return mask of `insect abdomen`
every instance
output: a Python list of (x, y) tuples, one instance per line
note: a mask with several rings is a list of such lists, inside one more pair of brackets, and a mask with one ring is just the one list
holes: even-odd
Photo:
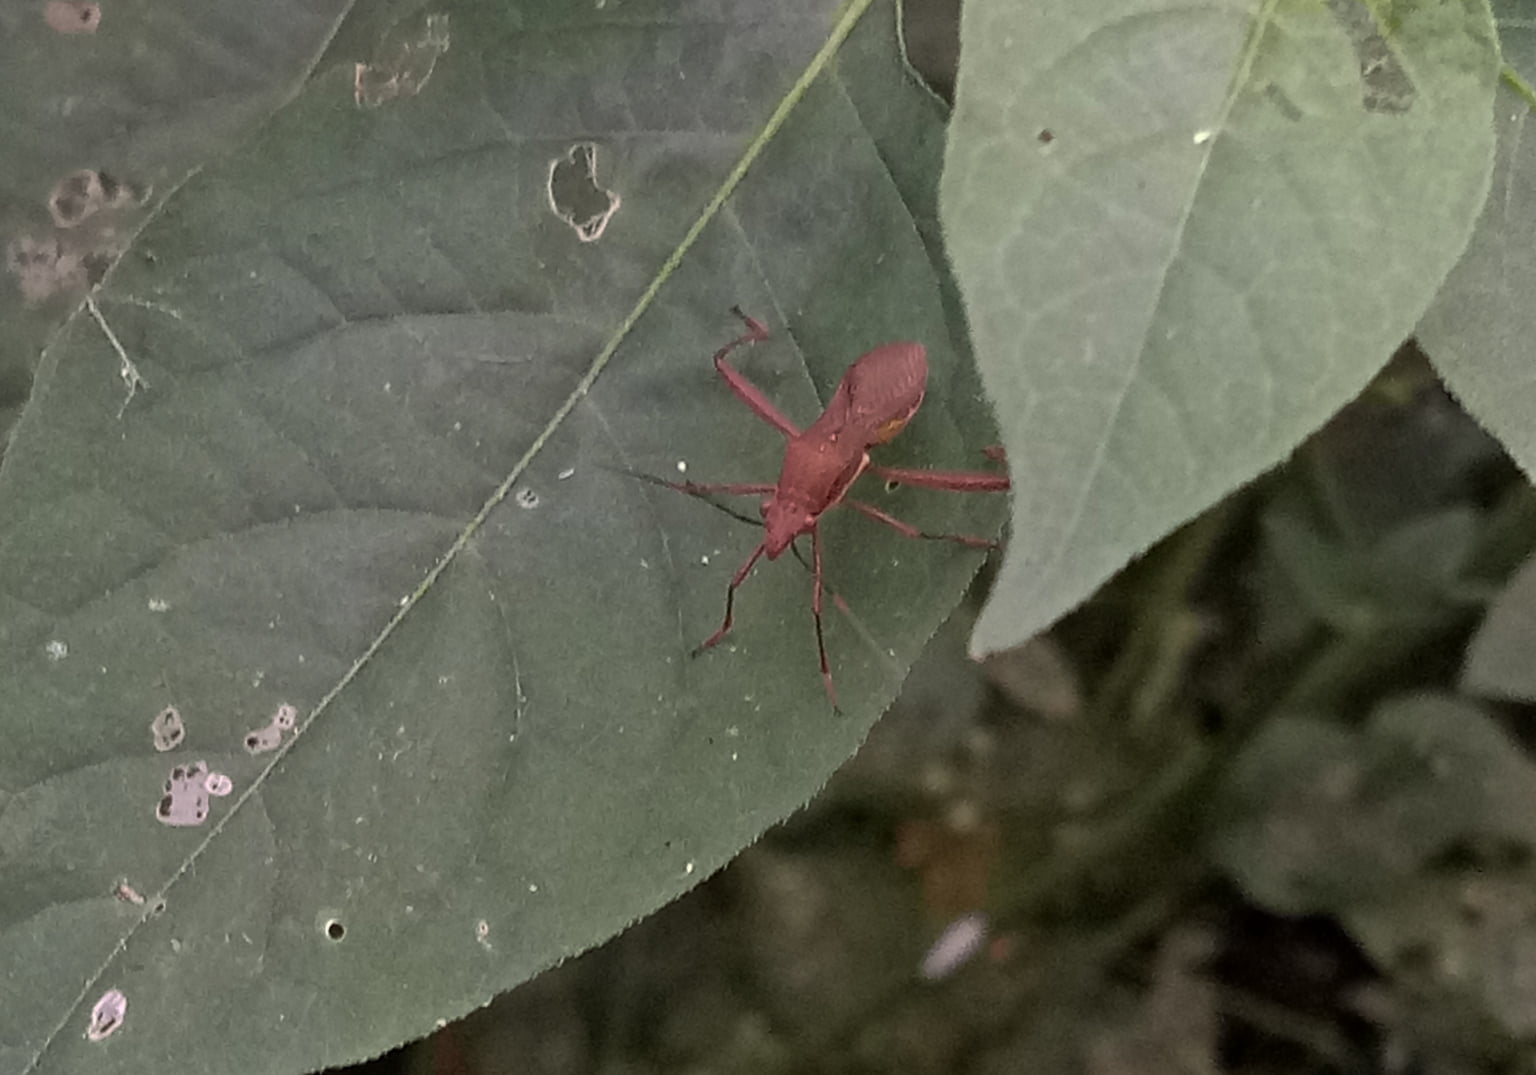
[(849, 402), (848, 423), (868, 432), (868, 444), (885, 443), (899, 433), (921, 404), (925, 392), (927, 371), (926, 350), (922, 345), (908, 342), (895, 342), (881, 345), (863, 355), (846, 372), (841, 387), (847, 387)]

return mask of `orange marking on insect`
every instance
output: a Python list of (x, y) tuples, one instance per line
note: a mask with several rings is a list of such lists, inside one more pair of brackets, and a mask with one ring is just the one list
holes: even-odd
[(910, 419), (903, 417), (890, 420), (879, 427), (875, 432), (875, 443), (882, 444), (891, 440), (903, 429)]

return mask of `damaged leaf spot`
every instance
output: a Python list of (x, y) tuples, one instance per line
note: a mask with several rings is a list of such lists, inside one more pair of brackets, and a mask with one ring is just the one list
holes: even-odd
[(335, 942), (339, 942), (344, 939), (346, 932), (346, 926), (338, 919), (331, 918), (324, 923), (324, 932), (327, 938)]
[(150, 726), (154, 747), (157, 752), (171, 751), (183, 741), (185, 734), (185, 727), (178, 710), (173, 706), (168, 706), (153, 719)]
[(450, 42), (448, 14), (429, 14), (413, 35), (407, 36), (393, 31), (379, 44), (372, 63), (356, 63), (354, 78), (354, 99), (358, 107), (376, 107), (399, 98), (416, 96), (426, 85), (439, 59), (448, 49)]
[(141, 209), (150, 195), (147, 187), (124, 181), (100, 170), (82, 169), (59, 178), (47, 196), (46, 205), (54, 227), (47, 235), (25, 234), (12, 236), (5, 248), (6, 270), (16, 278), (24, 300), (29, 305), (37, 305), (57, 297), (78, 297), (101, 280), (116, 257), (123, 253), (130, 229), (129, 215)]
[(529, 509), (536, 508), (540, 502), (538, 494), (531, 489), (525, 487), (517, 492), (515, 499), (518, 505), (525, 509)]
[(266, 726), (248, 732), (244, 739), (245, 750), (252, 754), (262, 754), (275, 749), (281, 744), (283, 733), (294, 728), (297, 720), (297, 709), (290, 704), (284, 703), (278, 707)]
[(145, 898), (132, 886), (126, 880), (122, 880), (114, 887), (113, 894), (118, 900), (135, 905), (141, 905), (145, 904)]
[(72, 229), (104, 210), (113, 209), (137, 208), (146, 202), (148, 192), (118, 180), (104, 171), (85, 169), (69, 174), (57, 182), (49, 195), (48, 208), (54, 223), (60, 229)]
[(1326, 6), (1350, 38), (1359, 66), (1363, 106), (1368, 111), (1382, 113), (1400, 113), (1408, 111), (1418, 96), (1415, 84), (1394, 53), (1387, 37), (1383, 35), (1371, 6), (1364, 0), (1325, 0)]
[(246, 751), (254, 755), (269, 752), (281, 744), (281, 732), (271, 726), (255, 730), (245, 735), (244, 744)]
[(114, 988), (106, 991), (93, 1006), (86, 1034), (87, 1038), (92, 1042), (101, 1041), (119, 1029), (123, 1024), (126, 1013), (126, 996), (119, 990)]
[(571, 147), (565, 157), (551, 160), (547, 188), (548, 201), (553, 213), (574, 229), (580, 242), (592, 242), (600, 238), (621, 204), (621, 198), (617, 193), (603, 188), (596, 181), (597, 146), (593, 143), (577, 143)]
[(490, 946), (488, 940), (490, 929), (488, 921), (482, 919), (476, 923), (475, 932), (477, 941), (483, 946), (489, 948)]
[(94, 33), (99, 26), (101, 15), (99, 4), (77, 0), (48, 0), (44, 8), (44, 18), (50, 29), (62, 34)]
[(199, 761), (191, 765), (174, 767), (164, 786), (164, 794), (156, 809), (157, 819), (168, 826), (185, 827), (201, 825), (207, 818), (209, 809), (207, 784), (208, 770), (205, 762)]
[(209, 772), (204, 782), (204, 788), (211, 797), (225, 797), (232, 793), (233, 787), (232, 779), (225, 774), (218, 772)]
[(52, 639), (44, 647), (45, 653), (49, 660), (55, 662), (61, 661), (68, 656), (69, 650), (67, 643), (58, 639)]
[(24, 301), (29, 305), (38, 305), (58, 295), (83, 292), (89, 285), (89, 274), (83, 255), (65, 252), (56, 237), (37, 238), (24, 235), (10, 242), (6, 249), (6, 268), (17, 280)]

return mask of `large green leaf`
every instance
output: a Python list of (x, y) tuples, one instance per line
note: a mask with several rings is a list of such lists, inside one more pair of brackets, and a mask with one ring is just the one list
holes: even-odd
[[(1484, 207), (1469, 247), (1419, 326), (1418, 337), (1450, 389), (1479, 421), (1496, 435), (1528, 477), (1536, 474), (1536, 433), (1530, 419), (1536, 404), (1536, 366), (1532, 363), (1530, 342), (1536, 334), (1536, 310), (1530, 300), (1529, 282), (1536, 271), (1536, 147), (1524, 132), (1531, 119), (1531, 93), (1501, 82), (1494, 109), (1497, 147), (1492, 194)], [(1536, 3), (1531, 0), (1493, 0), (1504, 59), (1527, 84), (1536, 79)]]
[(146, 206), (158, 202), (193, 170), (225, 150), (297, 90), (332, 34), (345, 6), (342, 0), (283, 0), (255, 5), (238, 0), (118, 5), (82, 0), (39, 0), (0, 12), (0, 154), (0, 426), (8, 426), (24, 401), (33, 366), (47, 336), (126, 245)]
[(1486, 191), (1492, 146), (1488, 120), (1498, 59), (1486, 0), (1415, 0), (1384, 5), (1348, 0), (1247, 0), (1237, 3), (969, 0), (962, 21), (962, 66), (942, 188), (943, 217), (984, 380), (997, 408), (1015, 480), (1010, 551), (972, 644), (980, 652), (1008, 646), (1046, 626), (1151, 542), (1280, 459), (1361, 387), (1412, 327), (1464, 244)]
[[(790, 558), (762, 566), (742, 590), (731, 640), (694, 661), (687, 652), (718, 623), (726, 579), (760, 535), (699, 502), (604, 469), (617, 466), (702, 479), (773, 480), (783, 441), (728, 394), (709, 364), (738, 304), (768, 320), (776, 336), (739, 356), (743, 367), (795, 420), (809, 421), (854, 355), (889, 338), (929, 345), (929, 398), (886, 461), (967, 467), (993, 434), (972, 370), (957, 351), (926, 236), (941, 116), (897, 61), (892, 6), (825, 2), (573, 5), (554, 1), (501, 7), (466, 1), (382, 28), (385, 72), (325, 69), (245, 147), (176, 192), (97, 293), (95, 316), (74, 316), (46, 351), (0, 480), (0, 1071), (293, 1070), (353, 1060), (429, 1030), (684, 891), (811, 794), (858, 742), (977, 566), (979, 554), (947, 543), (912, 542), (845, 511), (825, 524), (827, 577), (849, 611), (828, 607), (827, 643), (846, 714), (830, 711), (816, 669), (807, 573)], [(873, 486), (862, 495), (930, 530), (995, 532), (1002, 500)], [(123, 1025), (100, 1042), (85, 1037), (91, 1006), (115, 988), (127, 1000)], [(115, 341), (149, 382), (124, 408)], [(197, 762), (233, 781), (231, 797), (203, 799)], [(186, 731), (173, 751), (165, 717), (173, 705)]]

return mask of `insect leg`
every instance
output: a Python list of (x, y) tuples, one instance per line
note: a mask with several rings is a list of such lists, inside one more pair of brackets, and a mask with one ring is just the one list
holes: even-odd
[(825, 647), (822, 615), (824, 586), (823, 581), (822, 556), (819, 528), (813, 526), (811, 530), (812, 542), (813, 582), (812, 609), (815, 628), (820, 669), (826, 693), (834, 711), (840, 713)]
[(998, 542), (989, 539), (967, 535), (930, 533), (921, 530), (872, 505), (863, 502), (845, 499), (843, 503), (870, 518), (890, 527), (907, 538), (949, 541), (970, 547), (985, 548), (998, 548)]
[(716, 631), (693, 650), (691, 656), (696, 656), (717, 644), (731, 628), (735, 592), (744, 581), (757, 561), (765, 551), (766, 545), (760, 542), (735, 574), (728, 585), (724, 616), (721, 626)]
[(745, 314), (738, 306), (731, 310), (743, 321), (748, 331), (717, 352), (713, 359), (715, 367), (732, 392), (760, 418), (772, 425), (788, 438), (799, 434), (800, 430), (783, 415), (768, 398), (739, 371), (725, 360), (727, 355), (739, 346), (766, 340), (769, 333), (763, 324)]
[(887, 482), (915, 487), (953, 491), (988, 492), (1006, 491), (1011, 487), (1007, 474), (978, 471), (953, 471), (918, 468), (888, 467), (872, 464), (869, 469)]

